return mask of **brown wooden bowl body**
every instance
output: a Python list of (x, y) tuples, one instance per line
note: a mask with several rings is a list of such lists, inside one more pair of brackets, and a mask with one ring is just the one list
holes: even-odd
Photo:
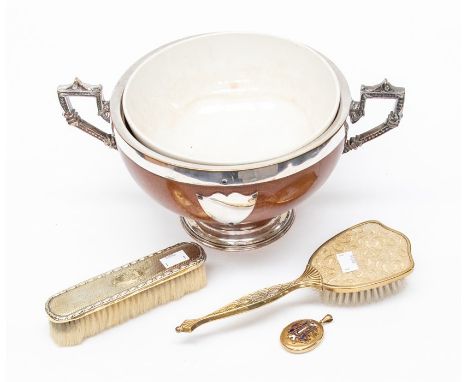
[(242, 223), (256, 223), (273, 218), (291, 209), (323, 184), (330, 175), (343, 151), (344, 140), (342, 140), (333, 151), (313, 165), (292, 175), (280, 179), (247, 185), (214, 185), (199, 185), (184, 183), (159, 176), (139, 166), (121, 151), (121, 155), (130, 173), (135, 180), (152, 198), (165, 207), (179, 215), (212, 224), (220, 224), (207, 215), (201, 206), (197, 195), (209, 196), (216, 193), (227, 195), (235, 192), (244, 195), (250, 195), (258, 192), (254, 210)]

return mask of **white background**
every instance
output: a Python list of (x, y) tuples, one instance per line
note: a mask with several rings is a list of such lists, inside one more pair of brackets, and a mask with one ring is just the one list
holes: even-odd
[[(302, 378), (332, 381), (459, 380), (460, 348), (460, 185), (459, 18), (456, 2), (363, 1), (343, 2), (258, 2), (187, 1), (108, 3), (94, 1), (66, 2), (11, 1), (7, 10), (8, 45), (7, 202), (7, 345), (8, 381), (110, 379), (117, 381), (164, 378), (183, 380), (262, 380)], [(107, 97), (123, 71), (147, 51), (175, 39), (194, 34), (221, 30), (244, 30), (279, 35), (307, 43), (331, 58), (345, 74), (356, 99), (361, 83), (374, 84), (386, 77), (393, 83), (407, 87), (405, 114), (400, 128), (343, 157), (328, 182), (297, 210), (296, 223), (283, 239), (259, 251), (235, 255), (208, 250), (208, 286), (198, 292), (161, 307), (72, 348), (59, 348), (50, 340), (43, 305), (49, 295), (86, 278), (176, 242), (188, 239), (175, 215), (156, 204), (133, 183), (117, 153), (64, 123), (54, 89), (77, 75), (87, 83), (102, 83)], [(173, 329), (181, 320), (204, 314), (252, 290), (291, 279), (300, 274), (312, 251), (329, 237), (348, 226), (367, 219), (377, 219), (405, 233), (411, 238), (416, 266), (404, 289), (397, 295), (372, 305), (352, 307), (323, 306), (314, 291), (302, 290), (255, 312), (207, 325), (188, 335), (176, 334)], [(332, 313), (336, 321), (326, 326), (326, 339), (314, 352), (294, 356), (283, 351), (277, 337), (288, 322), (305, 317), (319, 319), (326, 313)], [(361, 130), (381, 120), (386, 110), (375, 106), (353, 131)]]

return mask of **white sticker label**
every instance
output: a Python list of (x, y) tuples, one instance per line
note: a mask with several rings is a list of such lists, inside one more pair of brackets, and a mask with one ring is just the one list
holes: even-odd
[(160, 261), (166, 269), (181, 263), (187, 260), (189, 260), (189, 258), (185, 252), (183, 251), (178, 251), (174, 253), (164, 257), (160, 259)]
[(355, 258), (352, 252), (348, 251), (349, 252), (340, 253), (336, 255), (338, 261), (342, 271), (344, 273), (352, 272), (359, 269), (359, 267)]

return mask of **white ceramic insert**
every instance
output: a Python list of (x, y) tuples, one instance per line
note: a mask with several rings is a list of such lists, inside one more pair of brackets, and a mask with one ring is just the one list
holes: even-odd
[(127, 122), (136, 138), (150, 148), (170, 157), (196, 163), (219, 165), (246, 164), (275, 158), (293, 151), (311, 142), (326, 130), (335, 117), (339, 106), (340, 92), (337, 76), (329, 64), (319, 53), (308, 47), (287, 40), (269, 36), (243, 33), (220, 33), (193, 37), (171, 44), (156, 51), (139, 65), (129, 79), (123, 95), (122, 105)]

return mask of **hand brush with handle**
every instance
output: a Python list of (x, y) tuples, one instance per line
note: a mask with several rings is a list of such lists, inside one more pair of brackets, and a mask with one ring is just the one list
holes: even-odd
[(318, 289), (326, 301), (341, 303), (352, 303), (365, 302), (380, 298), (397, 290), (399, 281), (410, 273), (414, 267), (409, 239), (403, 234), (376, 221), (367, 221), (349, 228), (333, 237), (319, 247), (310, 258), (305, 270), (300, 277), (288, 283), (280, 284), (251, 293), (201, 318), (186, 320), (176, 328), (176, 332), (190, 332), (205, 323), (254, 309), (274, 301), (297, 289), (307, 287)]

